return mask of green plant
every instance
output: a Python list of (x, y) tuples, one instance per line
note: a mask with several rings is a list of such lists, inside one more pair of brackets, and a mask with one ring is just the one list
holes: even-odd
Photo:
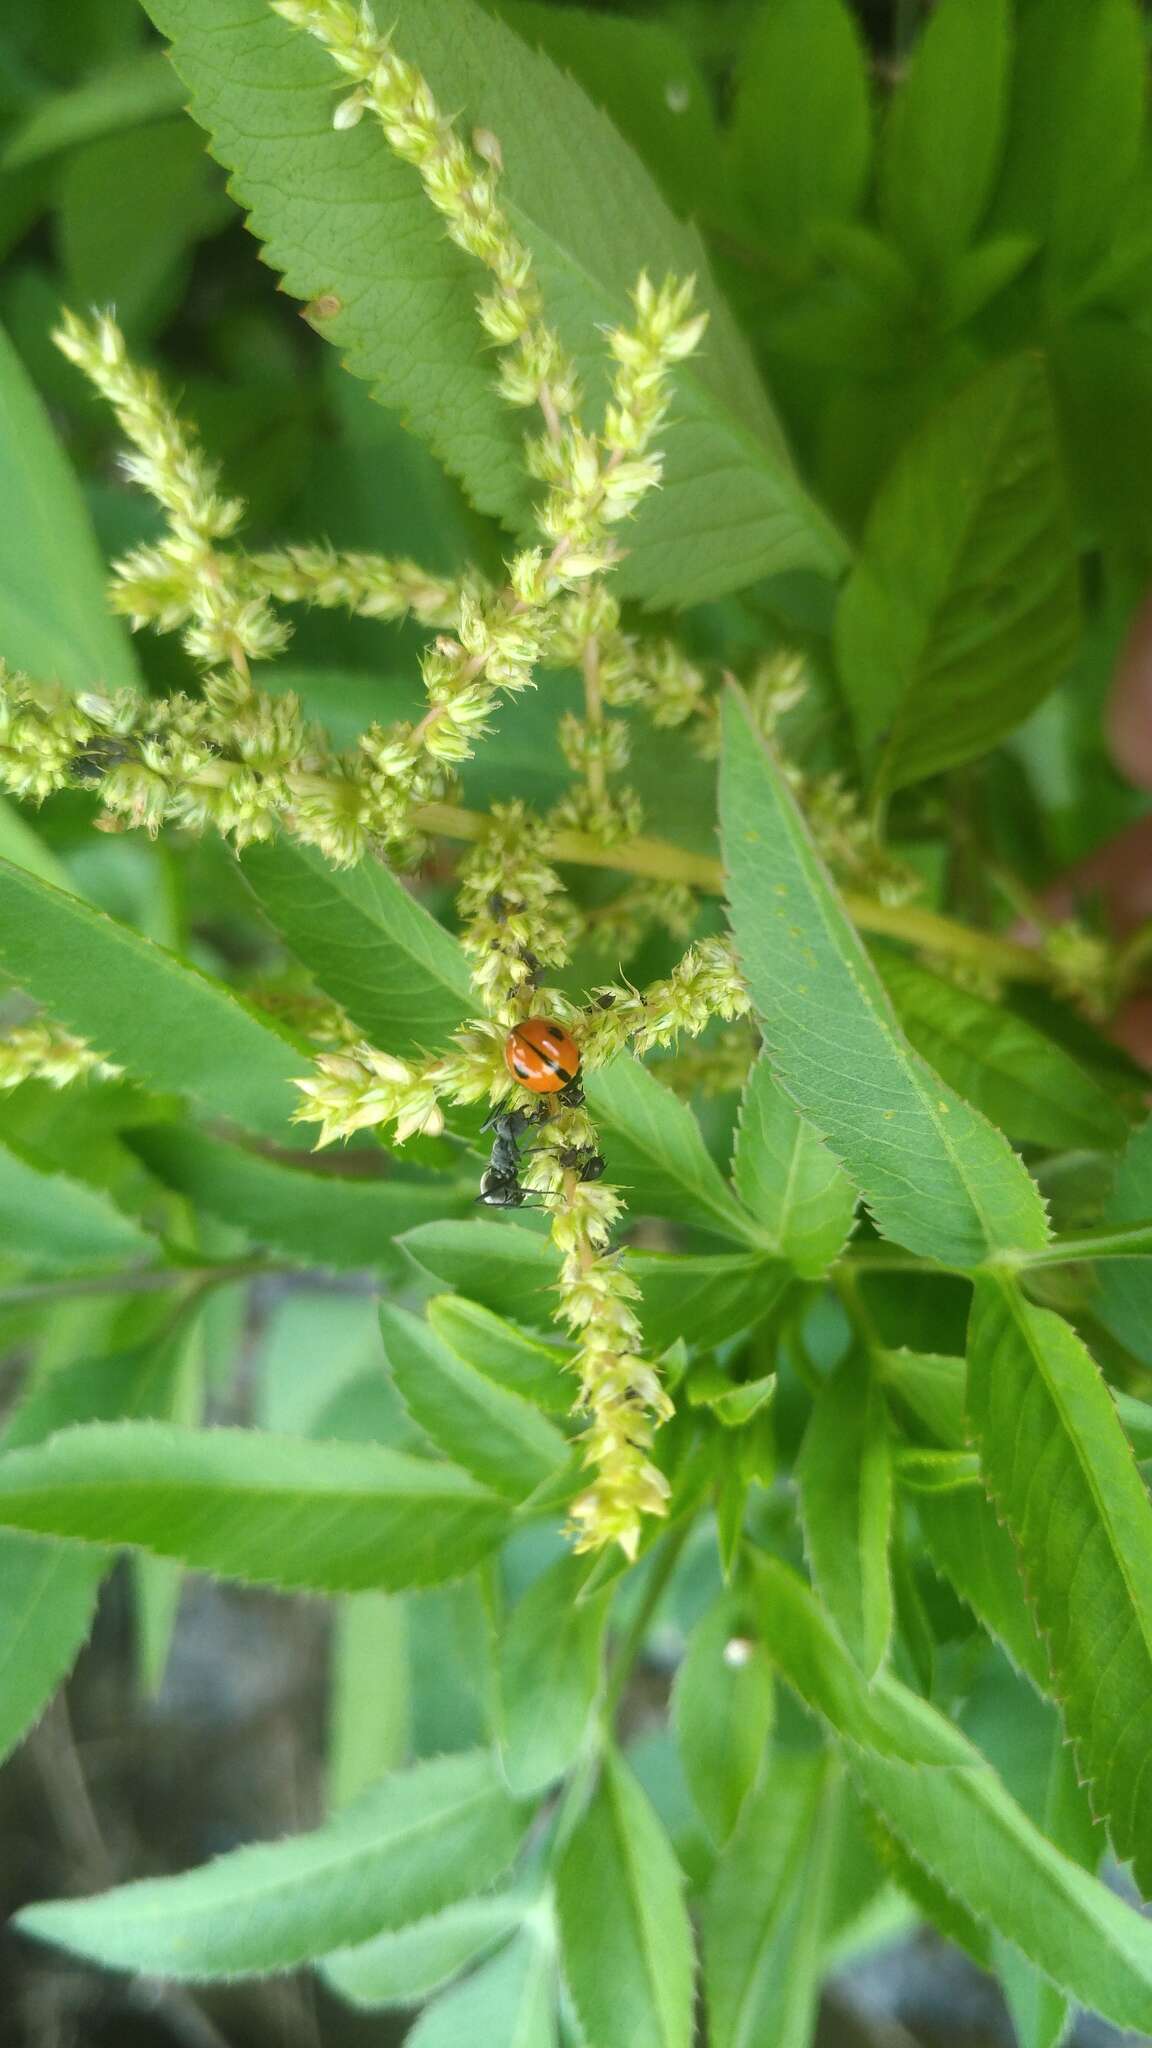
[[(414, 2041), (690, 2048), (698, 1973), (713, 2048), (807, 2042), (828, 1968), (921, 1915), (997, 1974), (1026, 2048), (1054, 2048), (1075, 2005), (1152, 2032), (1152, 1930), (1097, 1874), (1108, 1847), (1152, 1887), (1152, 1510), (1148, 1498), (1152, 1182), (1141, 1073), (1107, 1038), (1147, 946), (1038, 907), (1051, 875), (1138, 811), (1098, 740), (1106, 682), (1152, 555), (1139, 451), (1152, 433), (1143, 24), (1130, 0), (945, 0), (882, 92), (842, 0), (685, 10), (680, 27), (522, 4), (395, 0), (391, 37), (342, 0), (145, 0), (211, 147), (284, 285), (413, 442), (327, 373), (263, 308), (228, 343), (256, 391), (265, 353), (281, 349), (283, 421), (316, 438), (300, 497), (256, 468), (250, 509), (143, 355), (181, 282), (136, 248), (126, 319), (63, 312), (55, 339), (115, 417), (136, 502), (101, 473), (107, 427), (78, 381), (32, 350), (116, 554), (109, 617), (83, 499), (15, 350), (0, 354), (0, 474), (27, 507), (0, 550), (0, 891), (0, 1314), (8, 1347), (32, 1359), (0, 1455), (0, 1737), (11, 1748), (72, 1665), (114, 1554), (134, 1553), (146, 1678), (164, 1670), (179, 1567), (335, 1599), (330, 1820), (174, 1877), (26, 1909), (19, 1925), (109, 1966), (198, 1981), (314, 1964), (338, 1994), (369, 2009), (431, 2001)], [(312, 1386), (265, 1399), (280, 1428), (203, 1426), (205, 1321), (217, 1290), (277, 1275), (291, 1304), (328, 1274), (372, 1276), (384, 1348), (317, 1356)], [(191, 241), (220, 228), (220, 198), (148, 44), (129, 56), (19, 113), (5, 159), (15, 177), (67, 150), (136, 143), (134, 121), (162, 116)], [(468, 1586), (471, 1663), (442, 1756), (410, 1726), (405, 1662), (426, 1587)], [(531, 1097), (508, 1074), (508, 1028), (549, 1017), (579, 1044), (584, 1099)], [(677, 1650), (666, 1729), (629, 1739), (630, 1683), (665, 1626)], [(382, 542), (323, 537), (351, 476), (399, 476)], [(524, 1111), (497, 1141), (516, 1217), (475, 1215), (491, 1109)], [(722, 125), (700, 68), (735, 56), (735, 90)], [(119, 619), (156, 629), (138, 666)]]

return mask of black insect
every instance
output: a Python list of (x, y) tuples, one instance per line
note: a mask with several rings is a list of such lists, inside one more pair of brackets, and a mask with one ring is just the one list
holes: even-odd
[(512, 1110), (497, 1110), (487, 1119), (483, 1129), (494, 1131), (490, 1161), (482, 1177), (478, 1201), (488, 1206), (518, 1208), (529, 1204), (534, 1198), (532, 1192), (521, 1187), (519, 1176), (522, 1162), (521, 1141), (528, 1128), (541, 1120), (540, 1112), (516, 1108)]

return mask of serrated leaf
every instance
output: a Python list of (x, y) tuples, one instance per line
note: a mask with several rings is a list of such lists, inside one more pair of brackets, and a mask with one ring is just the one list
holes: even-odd
[(502, 1631), (498, 1669), (500, 1746), (506, 1778), (518, 1797), (536, 1793), (568, 1771), (581, 1752), (602, 1681), (603, 1640), (609, 1593), (584, 1595), (590, 1560), (565, 1555), (541, 1574), (517, 1602)]
[(604, 1140), (613, 1182), (627, 1190), (630, 1212), (670, 1217), (738, 1241), (763, 1244), (763, 1235), (751, 1217), (744, 1214), (707, 1150), (694, 1113), (636, 1059), (626, 1053), (588, 1076), (585, 1086), (589, 1107)]
[(466, 1983), (442, 1995), (423, 2012), (407, 2039), (411, 2048), (475, 2048), (481, 2041), (485, 2048), (554, 2048), (557, 2041), (556, 1964), (551, 1932), (535, 1930), (523, 1932), (496, 1957), (470, 1976)]
[(334, 1613), (330, 1653), (329, 1704), (327, 1731), (327, 1779), (329, 1803), (334, 1811), (346, 1805), (387, 1772), (399, 1767), (408, 1756), (411, 1718), (408, 1615), (403, 1597), (371, 1592), (344, 1597)]
[(787, 275), (804, 261), (816, 225), (852, 217), (862, 196), (871, 150), (871, 115), (866, 57), (852, 13), (840, 0), (779, 0), (755, 13), (738, 56), (731, 130), (733, 156), (750, 217), (772, 258)]
[(883, 1382), (946, 1448), (960, 1449), (967, 1441), (964, 1405), (964, 1359), (948, 1355), (925, 1353), (901, 1348), (877, 1352), (875, 1361)]
[(964, 248), (987, 206), (1001, 151), (1009, 68), (1008, 18), (1005, 0), (942, 0), (923, 28), (908, 72), (890, 102), (880, 166), (879, 191), (881, 218), (902, 248), (929, 275), (940, 272)]
[(977, 1264), (997, 1247), (1039, 1248), (1047, 1239), (1046, 1218), (1037, 1190), (1001, 1135), (949, 1089), (907, 1045), (873, 967), (832, 888), (786, 782), (753, 726), (745, 701), (732, 690), (726, 703), (721, 809), (732, 923), (744, 973), (776, 1075), (798, 1110), (822, 1134), (864, 1196), (881, 1233), (915, 1251), (958, 1265)]
[(284, 1141), (300, 1096), (292, 1081), (306, 1069), (307, 1057), (224, 986), (112, 918), (0, 860), (0, 965), (57, 1019), (138, 1078), (158, 1090), (191, 1098), (201, 1109)]
[(106, 1558), (79, 1554), (65, 1546), (33, 1538), (4, 1534), (0, 1539), (0, 1759), (6, 1757), (23, 1738), (68, 1673), (91, 1628), (99, 1586), (108, 1566)]
[(908, 1852), (978, 1921), (997, 1931), (1073, 1997), (1119, 2026), (1146, 2032), (1152, 2023), (1152, 1925), (1044, 1839), (973, 1745), (941, 1713), (885, 1673), (868, 1684), (801, 1581), (776, 1560), (759, 1559), (754, 1573), (764, 1631), (782, 1675), (809, 1707), (828, 1721), (843, 1741), (853, 1779)]
[(684, 1901), (682, 1875), (673, 1850), (647, 1798), (623, 1760), (608, 1753), (592, 1800), (561, 1849), (555, 1872), (556, 1896), (565, 1977), (583, 2034), (602, 2048), (691, 2048), (694, 1973), (692, 1932)]
[(576, 1383), (565, 1370), (565, 1353), (529, 1338), (504, 1319), (461, 1295), (434, 1296), (427, 1306), (427, 1318), (432, 1328), (468, 1365), (497, 1384), (553, 1414), (567, 1414), (572, 1410), (577, 1392)]
[(0, 1144), (0, 1237), (6, 1256), (35, 1267), (89, 1268), (144, 1260), (159, 1250), (156, 1240), (114, 1205), (110, 1198), (63, 1174), (43, 1172), (5, 1144)]
[[(1091, 1306), (1107, 1329), (1145, 1364), (1152, 1363), (1152, 1258), (1129, 1258), (1101, 1261), (1096, 1268), (1096, 1287)], [(1103, 1228), (1134, 1227), (1152, 1218), (1152, 1119), (1133, 1132), (1117, 1164), (1116, 1174), (1101, 1221)]]
[(420, 1317), (385, 1302), (380, 1309), (381, 1327), (391, 1374), (410, 1413), (436, 1446), (499, 1494), (516, 1502), (524, 1499), (569, 1464), (571, 1449), (563, 1434), (524, 1398), (492, 1383), (447, 1347)]
[(872, 953), (903, 1030), (916, 1051), (962, 1096), (1015, 1142), (1057, 1149), (1116, 1147), (1124, 1142), (1128, 1121), (1097, 1080), (1053, 1040), (1005, 1007), (938, 977), (913, 960), (884, 947)]
[[(424, 72), (441, 107), (499, 135), (504, 163), (500, 201), (534, 252), (548, 314), (574, 353), (595, 405), (605, 378), (601, 327), (628, 318), (628, 294), (641, 270), (695, 274), (712, 317), (707, 346), (678, 376), (664, 488), (649, 497), (631, 532), (622, 586), (653, 602), (684, 603), (736, 587), (786, 566), (834, 571), (842, 557), (841, 541), (798, 485), (773, 416), (734, 323), (711, 285), (703, 243), (674, 220), (639, 161), (573, 82), (470, 0), (399, 0), (390, 18), (398, 52)], [(309, 301), (332, 294), (342, 305), (322, 323), (355, 374), (366, 378), (465, 483), (478, 506), (524, 529), (527, 511), (520, 422), (494, 389), (489, 346), (472, 310), (484, 274), (448, 241), (412, 170), (394, 159), (373, 121), (341, 134), (331, 124), (341, 78), (327, 55), (256, 0), (148, 0), (216, 155), (233, 173), (232, 188), (292, 294)]]
[(1017, 1667), (1043, 1692), (1049, 1683), (1047, 1659), (1026, 1599), (1019, 1562), (1011, 1538), (979, 1488), (967, 1487), (948, 1492), (917, 1493), (916, 1505), (919, 1528), (930, 1559), (980, 1621), (1000, 1641)]
[(771, 1666), (762, 1646), (742, 1633), (740, 1609), (730, 1596), (722, 1595), (709, 1607), (693, 1629), (673, 1687), (671, 1713), (679, 1753), (692, 1799), (714, 1843), (721, 1848), (730, 1838), (760, 1774), (773, 1721), (774, 1702)]
[(862, 551), (839, 606), (836, 630), (840, 674), (874, 790), (883, 795), (984, 753), (1028, 716), (1060, 679), (1075, 650), (1080, 627), (1077, 559), (1046, 375), (1042, 361), (1031, 355), (1005, 360), (988, 368), (931, 414), (898, 455), (870, 512)]
[(241, 870), (271, 925), (292, 951), (374, 1044), (402, 1056), (436, 1050), (473, 1009), (467, 963), (459, 945), (383, 864), (366, 858), (352, 868), (336, 870), (314, 851), (284, 841), (246, 849)]
[(745, 1811), (741, 1824), (717, 1865), (706, 1898), (701, 1934), (710, 2043), (716, 2048), (757, 2048), (771, 2042), (774, 2048), (809, 2048), (819, 1992), (822, 1947), (835, 1875), (836, 1810), (840, 1797), (826, 1756), (779, 1754)]
[(1084, 1777), (1091, 1781), (1094, 1810), (1106, 1819), (1119, 1854), (1132, 1859), (1141, 1890), (1152, 1890), (1152, 1791), (1144, 1765), (1152, 1738), (1152, 1508), (1108, 1390), (1084, 1344), (1060, 1317), (1025, 1301), (1010, 1280), (988, 1277), (976, 1285), (970, 1329), (967, 1402), (987, 1487), (1020, 1555), (1029, 1598), (1046, 1643), (1052, 1682)]
[(506, 1506), (458, 1469), (373, 1445), (307, 1441), (233, 1429), (190, 1431), (158, 1424), (125, 1422), (68, 1429), (41, 1447), (12, 1451), (0, 1461), (0, 1526), (179, 1558), (188, 1566), (256, 1583), (326, 1591), (395, 1590), (458, 1576), (499, 1543), (507, 1522)]
[(866, 1675), (873, 1676), (886, 1658), (893, 1625), (893, 1599), (889, 1557), (893, 1516), (892, 1457), (882, 1394), (865, 1357), (851, 1354), (824, 1383), (816, 1399), (797, 1463), (806, 1544), (815, 1582), (844, 1639)]
[(421, 1221), (443, 1216), (473, 1198), (456, 1196), (452, 1187), (397, 1180), (352, 1179), (309, 1167), (308, 1155), (269, 1157), (186, 1126), (156, 1126), (133, 1134), (132, 1147), (159, 1178), (209, 1214), (240, 1229), (251, 1243), (264, 1245), (312, 1265), (344, 1269), (392, 1262), (392, 1238)]
[(513, 1861), (524, 1823), (489, 1755), (475, 1753), (431, 1759), (386, 1779), (322, 1828), (275, 1843), (243, 1848), (178, 1877), (132, 1883), (89, 1899), (58, 1901), (24, 1908), (17, 1922), (24, 1931), (110, 1966), (188, 1981), (262, 1974), (283, 1969), (431, 1913), (496, 1878)]
[(776, 1081), (768, 1055), (761, 1053), (751, 1070), (741, 1103), (733, 1163), (733, 1179), (744, 1203), (767, 1229), (773, 1246), (803, 1278), (819, 1279), (839, 1255), (851, 1230), (857, 1198), (855, 1189), (816, 1131), (798, 1113)]
[(426, 1919), (419, 1919), (395, 1931), (380, 1934), (360, 1946), (335, 1951), (320, 1962), (320, 1975), (348, 2003), (370, 2010), (417, 2003), (443, 1987), (470, 1964), (486, 1956), (495, 1945), (522, 1924), (526, 1900), (513, 1894), (500, 1893), (463, 1900)]
[(78, 485), (67, 464), (35, 390), (9, 340), (0, 331), (0, 502), (20, 509), (19, 516), (5, 519), (0, 537), (0, 651), (7, 662), (45, 682), (57, 680), (76, 690), (133, 686), (139, 677), (126, 629), (108, 610), (104, 592), (104, 573)]
[[(636, 1307), (648, 1345), (662, 1351), (683, 1335), (702, 1346), (716, 1343), (761, 1320), (777, 1302), (790, 1276), (782, 1262), (750, 1254), (682, 1255), (627, 1251), (623, 1255), (626, 1272), (642, 1291)], [(485, 1306), (536, 1327), (548, 1327), (554, 1313), (559, 1256), (544, 1237), (513, 1224), (470, 1222), (422, 1225), (399, 1240), (424, 1270)]]

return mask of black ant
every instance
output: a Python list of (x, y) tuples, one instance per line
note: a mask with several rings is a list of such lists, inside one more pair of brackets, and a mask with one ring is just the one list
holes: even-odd
[[(525, 1189), (519, 1180), (523, 1159), (520, 1140), (531, 1126), (547, 1121), (547, 1111), (542, 1104), (534, 1113), (518, 1108), (508, 1111), (495, 1111), (482, 1128), (495, 1131), (489, 1165), (482, 1176), (478, 1202), (491, 1207), (518, 1208), (537, 1202), (547, 1207), (548, 1198), (542, 1191)], [(581, 1184), (598, 1180), (605, 1171), (606, 1163), (593, 1147), (565, 1147), (553, 1155), (563, 1169), (576, 1171)], [(535, 1154), (550, 1148), (535, 1146)]]

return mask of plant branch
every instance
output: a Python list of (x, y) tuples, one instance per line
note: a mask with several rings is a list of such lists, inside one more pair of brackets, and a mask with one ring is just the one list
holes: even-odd
[(209, 1266), (180, 1266), (134, 1269), (41, 1283), (29, 1283), (0, 1290), (0, 1309), (17, 1308), (101, 1295), (131, 1295), (164, 1292), (186, 1285), (192, 1290), (203, 1290), (216, 1285), (272, 1273), (295, 1271), (293, 1267), (264, 1260), (250, 1260)]

